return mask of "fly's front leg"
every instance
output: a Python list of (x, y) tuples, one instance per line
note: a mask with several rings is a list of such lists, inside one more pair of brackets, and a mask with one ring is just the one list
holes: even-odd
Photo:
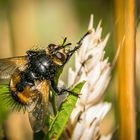
[(77, 44), (73, 50), (68, 51), (66, 60), (65, 61), (63, 64), (63, 66), (64, 66), (75, 52), (76, 51), (80, 48), (85, 37), (88, 35), (93, 31), (89, 30), (77, 43)]

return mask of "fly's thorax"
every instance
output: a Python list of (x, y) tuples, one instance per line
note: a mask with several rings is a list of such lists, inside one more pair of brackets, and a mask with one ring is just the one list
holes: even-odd
[(38, 80), (40, 79), (44, 79), (42, 78), (49, 80), (53, 77), (54, 77), (55, 74), (57, 70), (57, 66), (58, 68), (57, 64), (54, 63), (51, 56), (46, 53), (42, 52), (43, 53), (39, 52), (37, 53), (35, 53), (37, 54), (31, 57), (31, 55), (29, 61), (28, 66), (29, 68), (32, 73), (37, 75)]

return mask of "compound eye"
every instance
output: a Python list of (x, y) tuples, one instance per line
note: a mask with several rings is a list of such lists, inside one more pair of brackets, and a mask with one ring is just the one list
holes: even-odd
[(49, 50), (52, 51), (54, 50), (56, 45), (54, 44), (49, 44), (48, 47)]
[(62, 52), (58, 52), (54, 54), (53, 57), (53, 62), (57, 64), (58, 65), (63, 65), (63, 64), (66, 60), (65, 54), (61, 53)]
[(61, 61), (62, 62), (66, 61), (65, 60), (65, 55), (63, 53), (59, 52), (58, 51), (55, 55), (55, 57)]

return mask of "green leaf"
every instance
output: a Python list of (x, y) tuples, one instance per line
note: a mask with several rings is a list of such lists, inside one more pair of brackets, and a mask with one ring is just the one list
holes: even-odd
[(49, 130), (47, 134), (44, 138), (44, 140), (49, 140), (53, 139), (57, 140), (61, 135), (68, 121), (72, 111), (76, 103), (78, 96), (76, 96), (76, 94), (78, 95), (85, 82), (82, 82), (77, 85), (71, 90), (74, 94), (69, 94), (66, 99), (62, 102), (60, 106), (56, 116), (54, 120), (49, 128)]
[(10, 92), (9, 91), (8, 87), (5, 85), (0, 85), (0, 138), (1, 140), (4, 135), (3, 129), (2, 125), (3, 127), (3, 123), (7, 115), (7, 113), (8, 111), (7, 112), (8, 108), (7, 109), (6, 99), (10, 98), (8, 96), (10, 95), (6, 93)]

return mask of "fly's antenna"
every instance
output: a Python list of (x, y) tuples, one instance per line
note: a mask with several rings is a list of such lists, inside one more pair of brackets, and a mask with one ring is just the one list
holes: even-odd
[(60, 45), (58, 45), (57, 49), (56, 47), (54, 51), (57, 51), (67, 47), (68, 46), (72, 45), (72, 43), (67, 43), (66, 45), (67, 39), (67, 38), (66, 36), (63, 40), (62, 44)]
[(66, 36), (63, 40), (62, 46), (64, 46), (67, 40), (67, 38)]
[(64, 44), (67, 42), (67, 37), (65, 37), (63, 41), (62, 45), (65, 49), (66, 46), (69, 46), (73, 44), (71, 43)]

